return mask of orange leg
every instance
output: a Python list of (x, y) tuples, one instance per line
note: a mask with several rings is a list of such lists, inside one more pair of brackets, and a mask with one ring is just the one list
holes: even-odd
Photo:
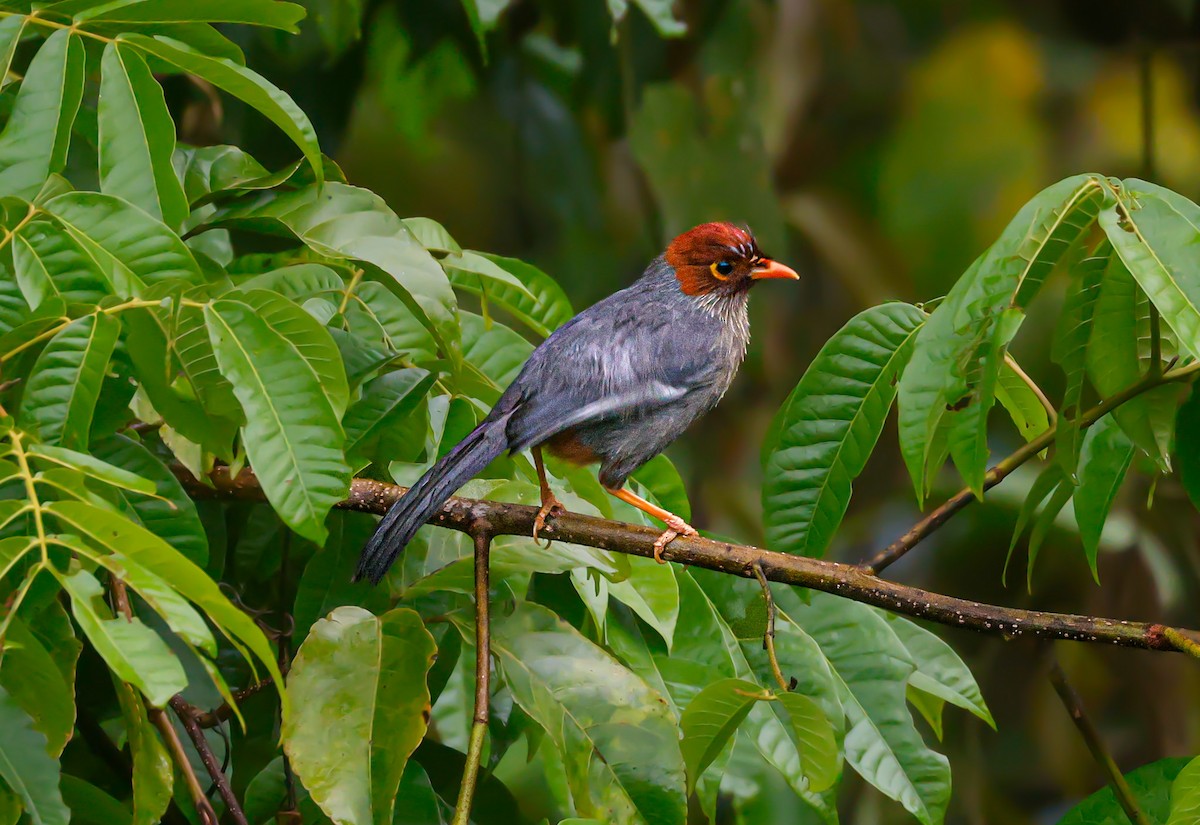
[(615, 489), (606, 487), (607, 492), (619, 499), (628, 503), (648, 514), (662, 521), (667, 525), (668, 529), (661, 534), (654, 544), (654, 559), (659, 563), (666, 563), (661, 554), (665, 547), (679, 535), (698, 536), (698, 532), (680, 517), (647, 501), (629, 490), (622, 488)]
[(537, 540), (542, 529), (552, 531), (554, 527), (546, 525), (547, 518), (558, 512), (565, 512), (565, 508), (554, 495), (549, 485), (546, 475), (543, 458), (540, 446), (536, 446), (531, 449), (538, 476), (541, 496), (541, 507), (535, 519), (533, 531), (533, 539)]

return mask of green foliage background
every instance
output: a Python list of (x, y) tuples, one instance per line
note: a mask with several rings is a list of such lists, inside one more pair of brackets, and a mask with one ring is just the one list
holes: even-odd
[[(1055, 398), (1053, 453), (1007, 482), (895, 571), (934, 589), (1005, 604), (1199, 624), (1195, 559), (1196, 404), (1181, 387), (1200, 355), (1195, 206), (1200, 131), (1184, 66), (1167, 37), (1190, 12), (1172, 3), (1108, 29), (1072, 12), (978, 3), (952, 19), (922, 4), (581, 2), (281, 3), (270, 0), (66, 0), (53, 4), (0, 4), (1, 403), (5, 409), (0, 504), (4, 645), (0, 681), (0, 822), (177, 822), (198, 816), (150, 713), (176, 695), (203, 710), (288, 667), (287, 690), (260, 691), (205, 734), (252, 823), (295, 809), (304, 822), (449, 822), (466, 749), (474, 681), (470, 539), (426, 527), (380, 590), (348, 583), (371, 519), (331, 509), (355, 474), (407, 483), (473, 427), (537, 342), (584, 305), (628, 281), (676, 230), (716, 217), (750, 222), (767, 251), (804, 271), (801, 286), (755, 301), (756, 342), (737, 389), (681, 446), (634, 477), (639, 491), (720, 534), (792, 552), (857, 561), (913, 522), (917, 505), (966, 484), (980, 491), (988, 461), (1048, 431), (1051, 421), (1016, 362)], [(1117, 815), (1111, 793), (1064, 810), (1102, 782), (1040, 677), (1032, 648), (954, 637), (837, 597), (779, 589), (778, 659), (794, 688), (777, 690), (762, 644), (766, 610), (756, 584), (593, 549), (507, 537), (494, 542), (494, 710), (474, 821), (753, 822), (1019, 822)], [(1195, 669), (1180, 657), (1064, 648), (1125, 768), (1154, 821), (1185, 822), (1200, 782), (1182, 755), (1196, 752)], [(191, 500), (170, 467), (202, 475), (217, 462), (253, 466), (271, 504)], [(555, 487), (570, 509), (639, 523), (642, 514), (604, 495), (592, 473), (551, 465)], [(529, 460), (501, 458), (463, 493), (522, 504), (538, 500)], [(1152, 51), (1155, 165), (1143, 158), (1136, 47)], [(1079, 413), (1132, 387), (1147, 389), (1082, 433)], [(1028, 593), (1000, 578), (1028, 525)], [(1084, 167), (1166, 183), (1075, 174)], [(117, 581), (132, 591), (131, 619), (123, 617)]]

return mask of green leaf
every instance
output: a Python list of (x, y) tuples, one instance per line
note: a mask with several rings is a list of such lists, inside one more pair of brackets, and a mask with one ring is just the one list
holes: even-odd
[[(1188, 758), (1167, 758), (1145, 765), (1126, 774), (1125, 778), (1140, 809), (1151, 823), (1166, 823), (1170, 814), (1172, 784), (1189, 763)], [(1058, 825), (1128, 825), (1129, 820), (1113, 794), (1111, 787), (1106, 786), (1085, 799), (1070, 810), (1059, 820)]]
[(0, 91), (10, 82), (9, 72), (13, 58), (21, 39), (27, 19), (27, 15), (13, 14), (0, 20)]
[(473, 277), (479, 286), (475, 294), (481, 293), (490, 298), (490, 293), (493, 288), (515, 291), (517, 295), (529, 301), (535, 301), (536, 297), (525, 287), (522, 281), (495, 263), (484, 254), (468, 250), (464, 250), (457, 252), (453, 252), (440, 259), (443, 269), (457, 272), (466, 276), (465, 281)]
[(30, 718), (4, 689), (0, 687), (0, 776), (21, 799), (25, 813), (35, 825), (67, 825), (71, 815), (63, 801), (59, 787), (60, 769), (58, 762), (47, 754), (45, 737), (35, 729)]
[(819, 704), (808, 696), (794, 692), (778, 693), (775, 698), (786, 710), (791, 720), (805, 774), (809, 778), (811, 791), (820, 792), (833, 787), (840, 774), (840, 754), (833, 728)]
[(583, 816), (602, 815), (609, 820), (681, 825), (686, 819), (685, 770), (674, 723), (665, 700), (617, 662), (544, 607), (524, 601), (512, 613), (493, 623), (493, 649), (516, 703), (545, 729), (561, 756), (577, 812)]
[(943, 740), (943, 712), (946, 703), (943, 699), (916, 688), (910, 683), (907, 688), (906, 693), (909, 702), (921, 715), (926, 721), (939, 741)]
[(1170, 815), (1165, 825), (1190, 825), (1200, 820), (1200, 756), (1190, 761), (1180, 772), (1172, 783)]
[(116, 345), (121, 325), (114, 315), (95, 313), (73, 321), (54, 336), (39, 356), (30, 374), (17, 416), (19, 426), (35, 434), (42, 440), (68, 448), (86, 449), (93, 416), (106, 371)]
[(288, 689), (297, 709), (283, 730), (284, 747), (294, 769), (315, 801), (334, 821), (359, 825), (391, 823), (393, 801), (409, 756), (425, 735), (430, 699), (424, 678), (436, 654), (436, 645), (416, 612), (401, 608), (377, 617), (358, 607), (340, 607), (316, 624), (300, 648), (288, 676)]
[(361, 398), (348, 409), (342, 421), (346, 436), (346, 455), (353, 455), (367, 448), (371, 440), (385, 428), (393, 425), (407, 417), (425, 397), (434, 383), (436, 376), (422, 369), (413, 368), (391, 372), (377, 378), (365, 385)]
[(277, 293), (294, 302), (301, 303), (306, 299), (321, 295), (339, 298), (344, 294), (347, 287), (342, 278), (333, 269), (320, 264), (302, 263), (288, 266), (262, 273), (243, 282), (238, 286), (242, 291), (265, 290)]
[(145, 495), (154, 495), (156, 483), (145, 477), (113, 465), (102, 459), (95, 456), (45, 444), (31, 444), (26, 452), (33, 457), (76, 470), (85, 475), (116, 487)]
[(114, 23), (151, 23), (172, 22), (239, 23), (275, 28), (295, 34), (299, 31), (297, 24), (306, 14), (302, 5), (274, 0), (191, 0), (183, 6), (172, 0), (112, 0), (75, 15), (76, 22), (88, 21)]
[(128, 808), (114, 798), (91, 783), (70, 775), (62, 775), (61, 788), (64, 801), (71, 812), (71, 822), (77, 825), (129, 825), (132, 821)]
[(362, 548), (374, 531), (377, 522), (364, 514), (338, 513), (331, 516), (331, 535), (325, 546), (316, 552), (306, 564), (297, 588), (292, 614), (295, 622), (294, 638), (304, 639), (315, 622), (337, 607), (351, 605), (365, 608), (376, 614), (383, 614), (389, 608), (390, 600), (385, 588), (377, 588), (366, 582), (355, 582), (352, 577)]
[[(926, 499), (934, 474), (948, 455), (952, 413), (962, 410), (962, 405), (991, 406), (989, 387), (995, 380), (1005, 347), (1020, 323), (1022, 310), (1033, 299), (1048, 274), (1069, 247), (1086, 233), (1109, 193), (1101, 178), (1093, 175), (1077, 175), (1046, 188), (1023, 207), (993, 245), (970, 266), (919, 332), (911, 359), (898, 390), (899, 434), (902, 452), (920, 502)], [(975, 425), (967, 434), (973, 438), (972, 448), (959, 459), (975, 483), (981, 452), (979, 448), (984, 410), (974, 411)], [(999, 323), (1007, 311), (1009, 323)]]
[(1001, 580), (1006, 584), (1008, 568), (1017, 543), (1042, 503), (1060, 484), (1067, 483), (1061, 465), (1056, 462), (1045, 467), (1031, 486), (1025, 500), (1020, 508), (1007, 553)]
[(39, 190), (49, 174), (61, 171), (65, 166), (72, 127), (83, 94), (85, 63), (84, 48), (80, 37), (64, 28), (53, 33), (36, 53), (27, 70), (6, 125), (0, 136), (0, 196), (14, 195), (31, 199)]
[(889, 614), (884, 614), (916, 666), (908, 682), (910, 686), (946, 701), (971, 713), (996, 730), (996, 724), (983, 698), (975, 679), (966, 665), (952, 648), (938, 636), (912, 621)]
[(97, 304), (113, 290), (108, 276), (93, 257), (86, 252), (65, 229), (43, 215), (32, 220), (13, 236), (13, 263), (17, 282), (29, 306), (39, 308), (44, 302), (59, 296), (68, 303)]
[(863, 469), (879, 437), (896, 392), (896, 381), (912, 350), (913, 343), (925, 317), (923, 311), (905, 303), (888, 303), (859, 313), (824, 345), (778, 414), (771, 427), (779, 433), (774, 449), (765, 459), (762, 498), (767, 544), (777, 551), (820, 557), (825, 553), (849, 505), (853, 481)]
[(71, 192), (51, 198), (42, 207), (96, 263), (110, 283), (114, 294), (128, 298), (140, 291), (143, 285), (176, 280), (200, 283), (204, 277), (191, 252), (178, 235), (163, 223), (123, 200), (111, 195), (89, 192)]
[(142, 444), (120, 434), (113, 434), (92, 444), (91, 449), (97, 458), (135, 470), (139, 479), (148, 482), (150, 489), (133, 491), (121, 495), (120, 500), (123, 511), (132, 519), (160, 537), (191, 561), (201, 566), (207, 563), (209, 554), (208, 539), (193, 500), (187, 495), (175, 474)]
[(1177, 420), (1177, 436), (1176, 453), (1181, 483), (1194, 506), (1200, 509), (1200, 390), (1194, 384), (1191, 393), (1183, 405), (1179, 408)]
[[(152, 705), (163, 708), (172, 696), (185, 688), (188, 683), (182, 665), (159, 636), (138, 619), (112, 618), (105, 603), (103, 588), (93, 575), (83, 569), (68, 575), (56, 574), (71, 598), (72, 613), (85, 635), (116, 676), (138, 688)], [(58, 502), (63, 505), (75, 502)]]
[(628, 606), (651, 627), (661, 635), (669, 651), (672, 646), (679, 616), (680, 603), (679, 592), (673, 566), (665, 564), (659, 564), (652, 559), (630, 557), (630, 573), (622, 580), (609, 582), (607, 590), (610, 595)]
[(1050, 428), (1049, 415), (1045, 406), (1034, 390), (1020, 375), (1015, 361), (1005, 358), (998, 375), (995, 387), (995, 397), (1008, 413), (1022, 436), (1027, 442), (1032, 441), (1044, 434)]
[(950, 791), (950, 767), (945, 757), (929, 749), (918, 735), (907, 706), (905, 687), (915, 668), (888, 622), (870, 607), (822, 593), (813, 593), (810, 603), (793, 610), (792, 617), (819, 642), (841, 684), (843, 704), (850, 727), (845, 734), (845, 758), (860, 775), (886, 795), (900, 802), (909, 812), (926, 825), (943, 822)]
[[(1097, 558), (1101, 536), (1106, 519), (1134, 456), (1135, 447), (1110, 415), (1106, 415), (1090, 427), (1082, 442), (1079, 466), (1079, 483), (1074, 492), (1074, 512), (1087, 559), (1094, 578), (1098, 582)], [(1182, 460), (1184, 455), (1181, 435), (1181, 443), (1178, 453)]]
[(255, 159), (238, 146), (216, 145), (203, 147), (177, 146), (173, 154), (172, 161), (177, 176), (181, 181), (189, 203), (194, 203), (214, 193), (240, 188), (242, 184), (269, 176), (268, 171)]
[[(311, 166), (319, 184), (323, 178), (323, 164), (316, 134), (308, 118), (289, 96), (258, 74), (227, 58), (208, 56), (182, 41), (162, 35), (121, 34), (117, 42), (123, 41), (188, 73), (203, 78), (217, 87), (239, 99), (271, 120), (301, 149)], [(281, 12), (295, 6), (280, 3)], [(163, 7), (184, 8), (163, 2)], [(241, 3), (230, 2), (231, 7)]]
[(528, 341), (509, 328), (494, 322), (490, 324), (480, 316), (461, 310), (459, 316), (462, 328), (462, 351), (469, 374), (463, 377), (469, 382), (467, 390), (474, 390), (486, 398), (498, 398), (500, 391), (514, 380), (534, 348)]
[[(573, 316), (574, 312), (567, 296), (559, 284), (539, 269), (518, 259), (480, 253), (488, 260), (517, 279), (523, 286), (523, 292), (499, 283), (488, 284), (486, 296), (488, 302), (499, 306), (541, 336), (546, 337)], [(472, 294), (481, 294), (482, 289), (478, 278), (458, 271), (450, 271), (450, 281), (456, 287)]]
[[(639, 9), (648, 17), (660, 36), (669, 38), (683, 36), (687, 30), (687, 25), (674, 17), (674, 4), (666, 0), (632, 0), (633, 5)], [(630, 0), (607, 0), (608, 8), (615, 24), (620, 23), (625, 16)]]
[(1200, 276), (1197, 272), (1200, 260), (1194, 239), (1200, 230), (1200, 207), (1185, 197), (1145, 181), (1130, 179), (1123, 183), (1128, 192), (1116, 191), (1116, 201), (1105, 208), (1100, 217), (1100, 222), (1117, 253), (1141, 288), (1161, 313), (1162, 319), (1178, 336), (1180, 344), (1194, 357), (1200, 357)]
[(681, 748), (688, 776), (688, 794), (692, 792), (698, 779), (730, 741), (754, 704), (770, 694), (757, 684), (741, 679), (724, 679), (708, 685), (693, 698), (681, 715), (679, 724), (682, 735)]
[(178, 228), (188, 215), (188, 205), (183, 188), (171, 165), (175, 143), (175, 127), (168, 110), (162, 90), (139, 52), (118, 41), (112, 41), (104, 49), (98, 108), (100, 184), (103, 192), (123, 198), (173, 228)]
[(1050, 495), (1045, 504), (1034, 520), (1029, 539), (1027, 573), (1027, 590), (1032, 592), (1032, 580), (1037, 557), (1043, 543), (1059, 514), (1073, 496), (1075, 489), (1069, 482), (1063, 479)]
[(1088, 343), (1093, 333), (1093, 322), (1109, 257), (1113, 254), (1111, 245), (1105, 240), (1073, 266), (1067, 293), (1055, 330), (1051, 353), (1052, 360), (1061, 366), (1066, 376), (1066, 382), (1060, 406), (1055, 439), (1055, 460), (1059, 462), (1069, 479), (1075, 480), (1081, 440), (1079, 417), (1083, 411), (1081, 405), (1087, 368)]
[[(233, 641), (247, 648), (264, 664), (278, 686), (282, 684), (273, 652), (261, 630), (251, 618), (227, 599), (218, 585), (200, 568), (154, 534), (118, 515), (85, 502), (73, 501), (56, 501), (46, 506), (47, 511), (96, 544), (124, 557), (165, 581), (182, 596), (203, 610), (217, 627)], [(288, 710), (286, 694), (281, 693), (286, 718)]]
[(174, 778), (170, 756), (149, 719), (141, 697), (124, 682), (115, 679), (115, 688), (126, 726), (126, 735), (133, 761), (132, 783), (133, 825), (156, 825), (166, 810), (171, 799)]
[(417, 312), (420, 319), (443, 346), (449, 348), (457, 342), (456, 300), (448, 279), (436, 260), (421, 245), (381, 198), (365, 189), (331, 182), (321, 186), (310, 186), (291, 192), (268, 192), (248, 197), (219, 210), (212, 220), (216, 223), (248, 226), (262, 230), (283, 231), (298, 238), (319, 254), (335, 258), (351, 258), (369, 263), (389, 274), (407, 297), (406, 305)]
[(459, 254), (463, 251), (460, 245), (456, 242), (443, 225), (433, 219), (422, 217), (402, 219), (405, 226), (422, 245), (431, 252), (438, 253), (442, 255)]
[(229, 379), (249, 419), (241, 429), (247, 454), (269, 501), (286, 523), (300, 534), (321, 544), (326, 536), (325, 517), (332, 506), (345, 497), (349, 486), (349, 471), (342, 454), (344, 437), (338, 418), (309, 366), (292, 345), (243, 302), (222, 299), (205, 307), (205, 315), (214, 351), (223, 374)]
[[(19, 616), (10, 621), (6, 634), (4, 657), (0, 665), (0, 687), (7, 691), (12, 700), (30, 716), (34, 728), (46, 738), (46, 750), (51, 757), (59, 757), (73, 732), (76, 717), (74, 691), (74, 684), (67, 682), (50, 652)], [(71, 645), (74, 655), (78, 656), (78, 645)]]
[(282, 296), (266, 290), (256, 289), (226, 295), (227, 298), (239, 300), (250, 306), (265, 323), (288, 343), (307, 364), (339, 419), (344, 413), (349, 402), (349, 389), (341, 354), (326, 328), (301, 307)]
[(434, 338), (420, 319), (391, 291), (381, 283), (365, 280), (355, 291), (345, 314), (347, 330), (367, 341), (379, 342), (418, 363), (434, 361), (439, 347)]

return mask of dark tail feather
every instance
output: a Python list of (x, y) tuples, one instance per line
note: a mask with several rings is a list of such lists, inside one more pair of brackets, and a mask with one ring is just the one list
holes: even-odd
[(507, 418), (487, 419), (433, 466), (391, 507), (362, 551), (354, 580), (368, 579), (377, 585), (396, 558), (421, 526), (438, 511), (450, 496), (509, 447), (506, 432)]

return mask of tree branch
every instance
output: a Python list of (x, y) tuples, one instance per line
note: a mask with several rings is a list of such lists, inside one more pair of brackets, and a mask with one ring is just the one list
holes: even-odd
[(1118, 802), (1133, 825), (1150, 825), (1139, 806), (1127, 782), (1106, 746), (1097, 728), (1086, 713), (1081, 698), (1069, 681), (1052, 649), (1049, 653), (1049, 678), (1055, 690), (1085, 742), (1095, 761), (1101, 767)]
[(473, 529), (476, 612), (476, 653), (474, 714), (465, 766), (452, 825), (468, 825), (489, 717), (490, 685), (490, 663), (489, 574), (491, 535), (486, 521), (478, 520)]
[[(861, 567), (682, 535), (668, 545), (663, 555), (665, 559), (747, 578), (755, 578), (754, 565), (759, 564), (767, 580), (824, 591), (905, 615), (1005, 638), (1034, 637), (1101, 643), (1152, 650), (1175, 651), (1181, 649), (1167, 637), (1164, 625), (1085, 616), (1034, 611), (989, 605), (942, 595), (881, 579)], [(653, 557), (653, 546), (660, 530), (566, 512), (554, 517), (554, 539), (642, 557)], [(429, 523), (473, 534), (480, 519), (487, 521), (491, 535), (531, 536), (537, 507), (452, 497)], [(255, 477), (248, 467), (232, 479), (225, 468), (216, 468), (205, 483), (196, 480), (184, 467), (173, 468), (188, 492), (195, 497), (266, 500)], [(338, 506), (346, 509), (382, 515), (407, 488), (367, 479), (354, 479), (348, 498)], [(1200, 643), (1200, 633), (1172, 628), (1180, 637)]]
[(246, 817), (229, 783), (228, 779), (206, 739), (204, 733), (194, 716), (192, 706), (177, 694), (171, 698), (169, 704), (179, 718), (225, 804), (227, 812), (236, 825), (249, 825)]
[[(882, 550), (860, 567), (868, 574), (878, 574), (900, 558), (972, 501), (974, 497), (970, 489), (964, 488), (926, 516), (905, 534)], [(1081, 415), (1079, 425), (1081, 430), (1086, 429), (1112, 410), (1144, 392), (1167, 383), (1187, 380), (1200, 370), (1200, 363), (1193, 363), (1164, 373), (1152, 371), (1132, 386), (1104, 400)], [(997, 485), (1016, 469), (1034, 456), (1054, 443), (1058, 425), (1053, 424), (1035, 440), (1026, 443), (986, 472), (983, 488), (986, 491)]]

